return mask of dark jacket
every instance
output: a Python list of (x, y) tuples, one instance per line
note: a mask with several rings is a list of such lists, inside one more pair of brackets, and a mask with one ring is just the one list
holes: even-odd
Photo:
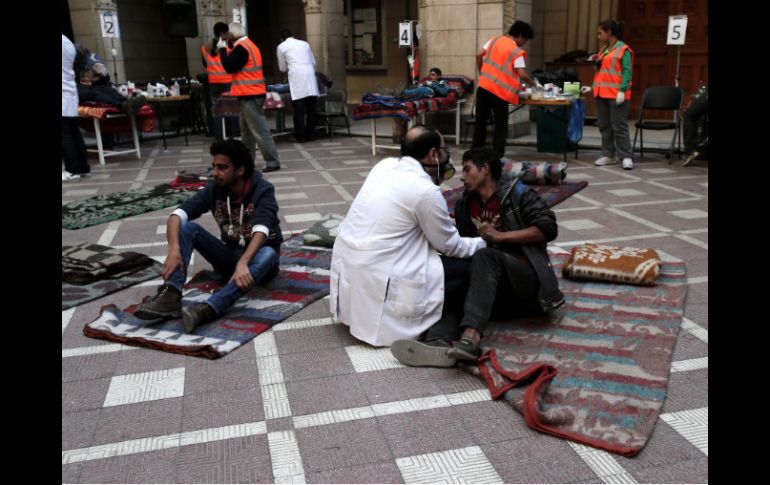
[[(501, 209), (500, 219), (506, 231), (520, 230), (536, 225), (544, 234), (546, 239), (544, 243), (519, 246), (535, 272), (539, 282), (538, 300), (544, 312), (556, 308), (564, 303), (564, 296), (560, 290), (546, 248), (546, 242), (556, 239), (558, 232), (555, 215), (536, 191), (523, 183), (517, 178), (513, 179), (505, 178), (498, 181), (497, 192)], [(456, 224), (461, 237), (476, 236), (476, 228), (471, 219), (468, 207), (469, 192), (465, 190), (455, 207)]]
[[(274, 247), (277, 251), (283, 239), (277, 214), (278, 210), (274, 186), (264, 178), (261, 172), (255, 170), (251, 178), (251, 183), (249, 188), (241, 201), (235, 203), (235, 196), (225, 189), (219, 188), (214, 180), (210, 180), (205, 188), (196, 193), (193, 197), (182, 203), (179, 208), (187, 214), (189, 220), (193, 220), (210, 210), (220, 228), (220, 237), (228, 246), (239, 247), (240, 235), (244, 236), (246, 246), (252, 237), (252, 228), (257, 225), (262, 225), (267, 227), (270, 233), (264, 245)], [(229, 236), (229, 230), (232, 225), (233, 235)], [(241, 224), (241, 210), (243, 210), (243, 216)], [(230, 207), (228, 212), (228, 196)]]

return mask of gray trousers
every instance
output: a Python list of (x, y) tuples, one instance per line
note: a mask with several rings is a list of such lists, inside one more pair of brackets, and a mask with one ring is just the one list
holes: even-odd
[(255, 99), (241, 100), (240, 105), (240, 126), (242, 141), (250, 151), (256, 161), (256, 146), (258, 146), (261, 154), (268, 166), (276, 166), (280, 164), (277, 150), (271, 134), (269, 125), (265, 116), (263, 109), (265, 98), (253, 98)]
[(633, 155), (629, 133), (628, 124), (628, 118), (630, 102), (626, 100), (622, 105), (617, 105), (614, 98), (610, 99), (606, 98), (595, 98), (597, 113), (597, 122), (602, 141), (601, 154), (605, 157), (610, 157), (617, 156), (618, 159), (629, 158), (633, 158)]

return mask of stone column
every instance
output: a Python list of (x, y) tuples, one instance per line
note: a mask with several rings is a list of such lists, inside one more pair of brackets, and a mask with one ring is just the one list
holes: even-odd
[[(101, 11), (111, 11), (117, 15), (117, 7), (114, 0), (70, 0), (69, 5), (73, 31), (74, 41), (82, 45), (103, 58), (107, 64), (112, 81), (126, 82), (122, 50), (122, 43), (120, 38), (102, 38), (100, 15)], [(117, 54), (115, 58), (117, 62), (113, 62), (111, 51), (113, 47), (117, 50)], [(115, 79), (116, 71), (118, 80)]]
[(214, 25), (218, 22), (222, 22), (228, 24), (232, 22), (232, 8), (237, 7), (236, 2), (223, 0), (199, 0), (196, 2), (198, 26), (198, 37), (192, 38), (185, 38), (189, 76), (193, 78), (198, 74), (207, 72), (201, 61), (201, 46), (206, 42), (213, 38), (213, 31)]
[(333, 82), (333, 88), (346, 90), (346, 48), (344, 34), (344, 0), (303, 0), (305, 13), (306, 36), (316, 58), (316, 69), (329, 77)]

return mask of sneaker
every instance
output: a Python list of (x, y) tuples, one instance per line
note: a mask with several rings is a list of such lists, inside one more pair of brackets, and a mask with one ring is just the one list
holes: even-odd
[(696, 151), (691, 152), (685, 159), (682, 164), (682, 166), (686, 166), (691, 162), (699, 157), (700, 155), (699, 151), (695, 150)]
[(183, 315), (181, 314), (182, 304), (182, 296), (180, 291), (176, 288), (167, 284), (159, 286), (156, 296), (146, 302), (141, 304), (134, 313), (135, 317), (145, 320), (152, 320), (160, 318), (179, 318)]
[(603, 156), (601, 157), (595, 161), (595, 166), (603, 166), (615, 164), (617, 163), (617, 159), (616, 159), (612, 157), (607, 157)]
[(622, 161), (622, 166), (624, 170), (632, 170), (633, 168), (633, 162), (631, 158), (624, 158)]
[(391, 353), (400, 363), (409, 366), (451, 367), (455, 365), (456, 359), (447, 356), (447, 352), (451, 347), (438, 341), (423, 342), (412, 340), (396, 340), (391, 346)]
[(183, 308), (181, 312), (184, 326), (186, 331), (189, 333), (199, 326), (213, 321), (217, 316), (217, 314), (213, 307), (206, 303), (196, 303), (198, 304), (189, 305)]
[(280, 164), (274, 165), (269, 164), (261, 171), (264, 173), (266, 173), (280, 170), (281, 167)]
[(69, 172), (65, 170), (65, 171), (62, 172), (62, 181), (78, 180), (82, 177), (78, 174), (74, 174)]
[(454, 343), (453, 347), (447, 352), (448, 357), (450, 357), (465, 361), (476, 362), (482, 354), (482, 349), (470, 340), (466, 338), (462, 338)]

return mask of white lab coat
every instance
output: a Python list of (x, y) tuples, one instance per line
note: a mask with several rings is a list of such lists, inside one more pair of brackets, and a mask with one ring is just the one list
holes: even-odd
[(73, 65), (76, 54), (76, 50), (73, 44), (67, 37), (62, 34), (62, 117), (78, 117), (78, 112), (77, 110), (79, 101), (75, 81), (75, 75)]
[(467, 258), (486, 245), (482, 238), (462, 238), (449, 218), (446, 203), (439, 189), (417, 161), (411, 157), (387, 158), (374, 166), (360, 190), (339, 229), (332, 253), (330, 300), (331, 313), (337, 319), (348, 325), (353, 336), (374, 346), (387, 346), (399, 339), (414, 339), (440, 319), (444, 297), (444, 271), (438, 252), (454, 257)]
[(319, 94), (315, 72), (315, 66), (316, 62), (312, 50), (307, 42), (290, 37), (277, 46), (277, 55), (280, 72), (288, 72), (291, 97), (293, 101), (299, 100), (309, 96), (318, 96)]

